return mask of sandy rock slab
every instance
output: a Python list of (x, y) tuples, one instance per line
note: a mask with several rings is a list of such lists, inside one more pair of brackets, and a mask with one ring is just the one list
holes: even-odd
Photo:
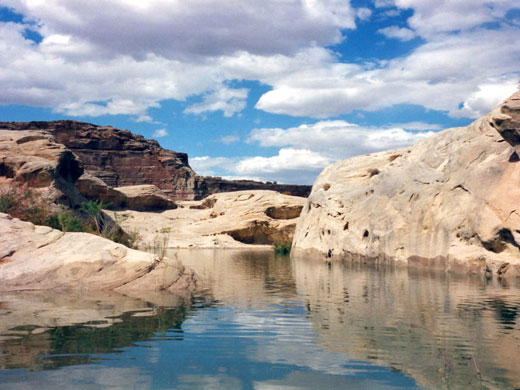
[(466, 127), (447, 129), (408, 148), (356, 157), (336, 163), (326, 168), (317, 179), (297, 225), (292, 252), (316, 252), (326, 259), (350, 259), (372, 262), (396, 261), (408, 264), (420, 264), (448, 270), (461, 267), (480, 273), (497, 276), (520, 275), (520, 160), (518, 151), (520, 128), (520, 91), (493, 111)]
[(250, 248), (254, 245), (265, 247), (276, 242), (288, 242), (292, 241), (296, 223), (305, 202), (304, 198), (282, 194), (273, 191), (262, 190), (258, 191), (242, 191), (214, 194), (201, 201), (191, 201), (177, 202), (178, 208), (174, 210), (167, 210), (159, 213), (128, 211), (112, 213), (113, 217), (121, 222), (123, 229), (128, 233), (136, 232), (139, 236), (139, 245), (141, 249), (159, 240), (165, 242), (169, 248)]
[(145, 290), (177, 292), (193, 291), (199, 287), (199, 279), (193, 271), (177, 262), (159, 261), (155, 255), (131, 249), (98, 236), (86, 233), (64, 233), (47, 227), (34, 225), (0, 213), (0, 291), (63, 289), (113, 290), (124, 293)]

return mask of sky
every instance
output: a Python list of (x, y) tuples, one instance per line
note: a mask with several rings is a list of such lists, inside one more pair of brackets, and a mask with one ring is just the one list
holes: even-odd
[(520, 80), (520, 2), (516, 0), (88, 0), (0, 0), (0, 121), (21, 121), (70, 119), (121, 128), (158, 140), (164, 148), (188, 153), (190, 164), (197, 174), (311, 185), (324, 166), (356, 155), (404, 147), (445, 128), (467, 125), (516, 91)]

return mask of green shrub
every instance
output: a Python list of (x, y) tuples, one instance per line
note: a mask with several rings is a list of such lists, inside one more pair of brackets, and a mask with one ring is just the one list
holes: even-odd
[(59, 209), (49, 198), (44, 197), (42, 192), (36, 190), (29, 185), (13, 182), (8, 185), (0, 188), (0, 212), (6, 213), (18, 219), (38, 225), (48, 226), (66, 232), (86, 232), (96, 234), (127, 246), (132, 247), (137, 239), (137, 234), (127, 235), (121, 228), (120, 223), (125, 220), (117, 216), (113, 222), (101, 210), (111, 205), (95, 200), (88, 201), (81, 204), (80, 212), (76, 211)]
[(289, 242), (285, 241), (286, 242), (275, 242), (273, 247), (274, 249), (274, 253), (277, 255), (281, 255), (285, 256), (290, 254), (292, 243), (293, 242)]

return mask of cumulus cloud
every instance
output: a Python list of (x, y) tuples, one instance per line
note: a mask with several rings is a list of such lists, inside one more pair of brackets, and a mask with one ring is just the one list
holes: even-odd
[(464, 102), (459, 110), (454, 112), (454, 116), (463, 117), (479, 117), (485, 114), (492, 107), (496, 106), (502, 102), (504, 98), (504, 95), (512, 95), (518, 88), (518, 79), (511, 79), (504, 83), (499, 80), (494, 83), (479, 85), (478, 90), (470, 95)]
[(202, 102), (191, 105), (184, 110), (185, 113), (198, 114), (206, 112), (212, 112), (221, 110), (226, 117), (230, 117), (246, 108), (246, 100), (248, 93), (248, 89), (243, 88), (239, 89), (234, 89), (223, 87), (215, 91), (205, 94)]
[[(384, 150), (400, 148), (411, 145), (417, 141), (433, 134), (433, 132), (412, 132), (399, 127), (387, 128), (365, 127), (343, 121), (339, 120), (336, 121), (322, 121), (311, 124), (305, 124), (295, 127), (286, 129), (274, 128), (255, 129), (250, 133), (249, 142), (256, 142), (265, 147), (285, 147), (289, 146), (293, 148), (311, 150), (326, 156), (329, 161), (335, 161), (357, 155), (371, 153)], [(438, 125), (431, 125), (428, 127), (436, 129)]]
[(281, 148), (276, 156), (266, 157), (257, 156), (243, 159), (237, 163), (233, 170), (237, 174), (243, 176), (254, 176), (262, 178), (262, 180), (274, 180), (286, 183), (312, 183), (321, 170), (331, 163), (331, 159), (311, 150), (307, 149)]
[(155, 130), (152, 136), (152, 137), (157, 138), (166, 137), (168, 134), (167, 130), (164, 128), (159, 129)]
[(197, 174), (204, 176), (222, 176), (222, 172), (232, 172), (233, 168), (236, 163), (236, 159), (224, 157), (197, 156), (199, 157), (193, 157), (189, 159), (190, 166), (194, 169)]
[(276, 147), (280, 148), (276, 155), (235, 158), (203, 156), (191, 159), (191, 165), (199, 174), (225, 176), (236, 178), (246, 178), (265, 181), (276, 181), (283, 183), (312, 184), (319, 173), (327, 166), (336, 161), (357, 155), (409, 146), (419, 140), (432, 135), (434, 130), (440, 130), (440, 125), (418, 122), (405, 123), (391, 128), (365, 127), (343, 121), (322, 121), (311, 124), (305, 124), (287, 129), (275, 128), (265, 128), (252, 130), (247, 141), (251, 143), (255, 143), (262, 147)]
[(41, 31), (44, 36), (61, 36), (68, 46), (81, 47), (83, 55), (110, 57), (125, 55), (140, 59), (152, 53), (170, 59), (190, 60), (196, 57), (210, 57), (228, 55), (241, 51), (263, 55), (270, 55), (279, 53), (290, 54), (313, 42), (318, 45), (327, 45), (339, 42), (342, 38), (341, 29), (355, 27), (356, 10), (352, 9), (348, 1), (329, 0), (317, 1), (312, 0), (290, 1), (265, 0), (261, 2), (254, 0), (229, 0), (224, 2), (216, 0), (168, 1), (159, 0), (133, 1), (111, 0), (103, 3), (77, 0), (49, 0), (44, 2), (28, 0), (5, 0), (5, 4), (41, 24)]
[[(0, 23), (0, 104), (19, 104), (48, 107), (70, 116), (131, 115), (143, 120), (151, 119), (148, 110), (166, 99), (184, 100), (191, 96), (201, 96), (201, 101), (185, 109), (187, 113), (198, 114), (220, 110), (225, 116), (233, 116), (245, 108), (247, 90), (229, 88), (230, 80), (256, 80), (273, 88), (259, 99), (256, 108), (273, 113), (324, 118), (348, 113), (355, 109), (374, 110), (402, 103), (420, 104), (429, 109), (448, 111), (455, 116), (473, 116), (486, 109), (485, 99), (474, 100), (481, 89), (491, 83), (501, 89), (500, 96), (504, 99), (510, 80), (519, 78), (520, 48), (513, 37), (519, 35), (519, 26), (507, 21), (507, 12), (515, 6), (511, 0), (465, 0), (437, 3), (426, 0), (376, 0), (375, 5), (394, 11), (408, 9), (413, 11), (406, 27), (389, 26), (380, 31), (388, 37), (407, 40), (418, 34), (426, 42), (408, 55), (387, 61), (352, 64), (340, 62), (340, 57), (326, 48), (342, 41), (358, 20), (367, 20), (373, 12), (367, 8), (354, 8), (346, 1), (334, 0), (266, 1), (247, 0), (141, 1), (106, 0), (101, 7), (98, 2), (51, 0), (46, 1), (4, 0), (3, 4), (23, 14), (31, 24)], [(24, 30), (29, 26), (44, 38), (39, 44), (24, 38)], [(497, 28), (489, 29), (484, 23), (497, 22)]]
[(509, 9), (516, 8), (511, 0), (495, 0), (491, 2), (487, 0), (467, 0), (451, 1), (433, 2), (429, 0), (394, 0), (396, 7), (403, 9), (413, 9), (414, 13), (408, 20), (409, 25), (421, 35), (424, 37), (432, 37), (442, 32), (461, 31), (468, 30), (486, 23), (500, 21), (505, 15)]
[(412, 30), (408, 28), (401, 28), (397, 26), (392, 26), (384, 28), (383, 28), (377, 31), (389, 38), (393, 38), (398, 39), (402, 41), (408, 41), (416, 37), (416, 33)]
[[(520, 79), (520, 47), (512, 37), (520, 33), (517, 27), (504, 27), (498, 30), (479, 29), (447, 36), (439, 36), (420, 46), (407, 56), (381, 62), (369, 68), (358, 65), (339, 63), (323, 58), (318, 67), (311, 63), (272, 82), (273, 89), (264, 94), (256, 104), (257, 108), (273, 113), (322, 118), (333, 117), (359, 109), (372, 111), (398, 104), (419, 104), (429, 109), (447, 111), (454, 116), (466, 115), (470, 117), (477, 117), (476, 112), (468, 111), (460, 112), (459, 108), (473, 95), (490, 83), (495, 84), (498, 91), (496, 95), (503, 99), (507, 98), (511, 91), (510, 84)], [(482, 106), (480, 111), (488, 112), (493, 106), (491, 100), (489, 106)], [(489, 53), (493, 53), (493, 58), (498, 61), (490, 61)]]

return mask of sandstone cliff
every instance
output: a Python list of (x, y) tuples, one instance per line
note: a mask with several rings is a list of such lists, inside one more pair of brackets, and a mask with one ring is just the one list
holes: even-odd
[[(198, 176), (189, 166), (187, 154), (170, 151), (162, 148), (157, 141), (146, 139), (142, 136), (108, 126), (101, 126), (68, 120), (48, 122), (0, 122), (0, 130), (32, 132), (36, 134), (44, 134), (54, 142), (63, 145), (75, 154), (81, 162), (86, 172), (102, 180), (111, 187), (153, 184), (175, 200), (197, 200), (214, 193), (244, 190), (272, 190), (306, 198), (310, 191), (310, 186), (284, 185), (251, 181), (230, 181), (219, 178)], [(3, 170), (0, 165), (0, 176)]]
[(516, 149), (520, 143), (520, 91), (489, 114), (466, 127), (446, 130), (405, 149), (360, 156), (331, 165), (323, 171), (316, 182), (298, 223), (293, 244), (294, 252), (317, 252), (328, 258), (338, 259), (343, 258), (377, 261), (396, 260), (410, 263), (421, 262), (447, 269), (462, 264), (488, 274), (520, 274), (520, 159)]

